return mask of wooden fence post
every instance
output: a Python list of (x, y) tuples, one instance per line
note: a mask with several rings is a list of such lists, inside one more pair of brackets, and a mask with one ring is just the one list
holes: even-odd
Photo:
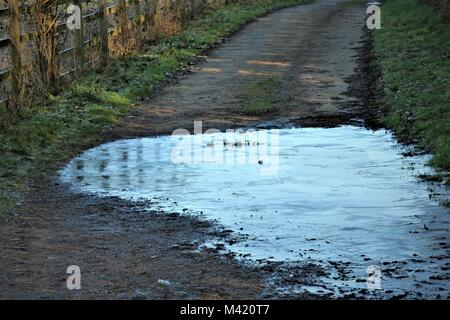
[(179, 18), (181, 22), (182, 25), (184, 26), (186, 22), (186, 17), (185, 12), (186, 14), (186, 7), (185, 9), (186, 4), (185, 0), (177, 0), (177, 7)]
[(149, 0), (151, 4), (150, 9), (149, 19), (146, 24), (148, 27), (147, 32), (151, 32), (151, 31), (153, 28), (155, 21), (155, 16), (158, 10), (158, 0)]
[(127, 49), (127, 45), (129, 34), (128, 30), (129, 24), (126, 2), (125, 0), (118, 0), (117, 7), (117, 37), (120, 49), (120, 53), (121, 55), (125, 53)]
[(84, 56), (84, 40), (83, 23), (84, 25), (83, 19), (82, 0), (76, 0), (75, 3), (80, 9), (80, 28), (75, 30), (75, 42), (76, 46), (75, 50), (76, 60), (76, 65), (78, 72), (81, 72), (84, 66), (85, 61)]
[(98, 0), (98, 8), (99, 30), (99, 44), (100, 54), (99, 58), (101, 67), (106, 67), (109, 56), (108, 32), (108, 28), (106, 16), (106, 5), (105, 0)]
[(133, 3), (134, 14), (135, 20), (139, 27), (141, 24), (141, 13), (140, 0), (134, 0)]
[(198, 4), (198, 0), (192, 0), (192, 5), (191, 3), (192, 8), (191, 17), (193, 18), (197, 16), (198, 9), (199, 5)]
[(148, 4), (151, 3), (150, 0), (144, 0), (144, 8), (143, 13), (144, 19), (142, 27), (143, 31), (143, 38), (145, 33), (146, 34), (150, 28), (149, 29), (149, 24), (151, 17), (151, 5)]
[(152, 2), (152, 10), (151, 8), (152, 14), (151, 12), (152, 18), (152, 25), (154, 22), (154, 18), (158, 10), (158, 4), (159, 0), (151, 0)]
[(136, 40), (136, 48), (139, 50), (141, 48), (142, 40), (142, 28), (141, 13), (140, 0), (135, 0), (133, 1), (134, 21), (134, 31), (138, 34), (135, 36)]
[(20, 0), (9, 0), (9, 31), (11, 62), (11, 68), (10, 72), (11, 76), (11, 95), (8, 102), (8, 108), (12, 111), (16, 112), (20, 110), (20, 105), (24, 91), (23, 74), (21, 56), (20, 31), (19, 1)]
[(118, 0), (117, 10), (118, 26), (118, 33), (121, 34), (125, 33), (127, 28), (128, 28), (128, 16), (127, 12), (126, 1), (124, 0)]

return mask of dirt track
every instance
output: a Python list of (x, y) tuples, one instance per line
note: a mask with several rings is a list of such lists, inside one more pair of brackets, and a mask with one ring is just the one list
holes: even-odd
[[(116, 199), (101, 199), (73, 194), (66, 187), (59, 184), (56, 174), (53, 178), (35, 184), (35, 192), (30, 193), (25, 204), (0, 224), (0, 298), (119, 298), (246, 298), (273, 297), (266, 281), (272, 270), (255, 270), (214, 252), (196, 251), (196, 244), (213, 236), (227, 236), (228, 232), (210, 224), (192, 218), (143, 212), (144, 204), (134, 204)], [(356, 50), (362, 34), (364, 7), (340, 8), (334, 4), (339, 1), (318, 0), (313, 4), (285, 9), (260, 19), (239, 32), (196, 64), (190, 73), (179, 76), (175, 82), (161, 89), (155, 97), (148, 99), (138, 106), (132, 116), (124, 118), (112, 131), (105, 134), (105, 140), (170, 133), (177, 128), (192, 129), (194, 120), (202, 120), (204, 129), (212, 127), (219, 129), (252, 125), (269, 121), (273, 125), (295, 124), (332, 126), (349, 120), (359, 112), (354, 109), (354, 100), (342, 94), (347, 88), (345, 81), (354, 72)], [(280, 83), (280, 94), (289, 100), (289, 105), (276, 113), (251, 116), (241, 114), (239, 101), (243, 89), (249, 82), (265, 78), (277, 78)], [(81, 266), (82, 275), (82, 291), (70, 291), (66, 289), (66, 268), (73, 264)], [(169, 286), (158, 284), (159, 279), (171, 281)]]

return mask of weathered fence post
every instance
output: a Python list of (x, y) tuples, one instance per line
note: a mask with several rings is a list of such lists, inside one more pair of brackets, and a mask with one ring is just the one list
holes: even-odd
[(186, 4), (185, 0), (177, 0), (177, 7), (179, 18), (181, 22), (182, 25), (185, 25), (186, 21), (186, 17), (185, 12), (186, 14), (186, 7), (185, 9)]
[(191, 7), (192, 5), (191, 13), (191, 17), (193, 18), (197, 16), (198, 8), (199, 7), (198, 2), (200, 1), (196, 0), (192, 0), (192, 2)]
[(151, 13), (152, 19), (151, 21), (153, 25), (155, 17), (155, 16), (158, 10), (158, 1), (160, 0), (151, 0), (152, 2), (152, 6)]
[(155, 21), (155, 16), (158, 10), (158, 0), (149, 0), (151, 4), (150, 6), (150, 10), (149, 17), (148, 21), (146, 22), (147, 28), (146, 32), (151, 32), (151, 31), (153, 28)]
[(141, 15), (140, 0), (134, 0), (133, 3), (134, 14), (135, 20), (136, 21), (138, 26), (142, 25), (141, 24)]
[(126, 1), (124, 0), (118, 0), (117, 10), (118, 26), (118, 33), (120, 34), (125, 33), (125, 32), (128, 27), (128, 17), (126, 5)]
[(84, 25), (83, 19), (82, 0), (75, 0), (75, 5), (77, 5), (80, 9), (80, 28), (75, 30), (75, 43), (76, 47), (75, 48), (76, 64), (76, 68), (78, 72), (81, 72), (84, 66), (85, 61), (84, 56), (84, 40), (83, 23)]
[(108, 32), (108, 26), (106, 16), (106, 5), (105, 0), (98, 0), (98, 8), (99, 30), (99, 44), (100, 54), (99, 58), (101, 67), (105, 67), (107, 63), (109, 56)]
[(140, 0), (135, 0), (133, 1), (134, 21), (134, 31), (138, 34), (135, 36), (136, 40), (136, 48), (139, 49), (141, 48), (142, 40), (142, 28), (141, 13)]
[(129, 34), (128, 30), (129, 24), (127, 9), (126, 1), (124, 0), (118, 0), (117, 7), (117, 37), (120, 50), (119, 49), (120, 55), (122, 55), (126, 53)]
[(194, 10), (195, 1), (193, 0), (188, 0), (187, 18), (188, 20), (192, 19)]
[(11, 76), (11, 95), (8, 102), (8, 108), (12, 111), (16, 112), (20, 109), (20, 105), (24, 91), (23, 74), (21, 56), (20, 29), (19, 2), (19, 0), (9, 0), (9, 36), (10, 42), (11, 64), (11, 68), (10, 72)]
[(144, 38), (144, 34), (146, 34), (150, 28), (149, 24), (151, 17), (151, 5), (149, 5), (150, 1), (149, 3), (150, 0), (144, 0), (144, 6), (143, 15), (144, 17), (142, 26), (143, 36)]

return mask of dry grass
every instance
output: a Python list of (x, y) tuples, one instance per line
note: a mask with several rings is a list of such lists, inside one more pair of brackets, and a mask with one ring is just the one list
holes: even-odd
[(135, 27), (130, 21), (121, 28), (111, 37), (109, 37), (108, 42), (109, 50), (111, 57), (121, 57), (126, 56), (136, 51), (140, 40), (139, 37), (139, 33)]
[(170, 10), (160, 10), (155, 13), (153, 17), (153, 23), (150, 28), (148, 34), (148, 40), (152, 42), (156, 42), (162, 39), (170, 37), (180, 33), (182, 30), (182, 25), (179, 16), (174, 12)]

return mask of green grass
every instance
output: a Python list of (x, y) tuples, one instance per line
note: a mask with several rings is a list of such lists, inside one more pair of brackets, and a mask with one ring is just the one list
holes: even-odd
[(288, 107), (289, 100), (283, 97), (279, 93), (282, 84), (280, 80), (275, 78), (268, 78), (266, 79), (260, 79), (251, 81), (243, 88), (241, 98), (240, 96), (241, 112), (248, 115), (258, 115), (270, 112), (277, 112), (281, 108)]
[(389, 111), (384, 120), (386, 126), (394, 130), (402, 142), (418, 142), (418, 147), (433, 152), (432, 165), (445, 170), (450, 170), (450, 25), (442, 20), (439, 14), (435, 9), (416, 0), (388, 0), (382, 7), (382, 29), (374, 31), (374, 46), (382, 74), (382, 84), (385, 96), (383, 103), (389, 107)]
[(417, 177), (423, 181), (430, 182), (442, 182), (443, 180), (442, 176), (437, 174), (421, 174)]
[(214, 11), (210, 11), (193, 21), (181, 34), (162, 41), (158, 44), (148, 49), (142, 54), (136, 54), (110, 63), (107, 69), (100, 73), (93, 71), (65, 89), (62, 94), (46, 98), (27, 113), (22, 115), (22, 119), (16, 123), (0, 130), (0, 215), (7, 210), (20, 202), (30, 180), (46, 174), (52, 174), (59, 165), (85, 148), (102, 142), (100, 132), (131, 111), (133, 101), (140, 96), (146, 96), (169, 74), (177, 71), (192, 58), (211, 46), (219, 43), (221, 38), (230, 35), (244, 25), (265, 14), (276, 9), (293, 5), (310, 2), (306, 0), (257, 0), (244, 4), (232, 4)]

